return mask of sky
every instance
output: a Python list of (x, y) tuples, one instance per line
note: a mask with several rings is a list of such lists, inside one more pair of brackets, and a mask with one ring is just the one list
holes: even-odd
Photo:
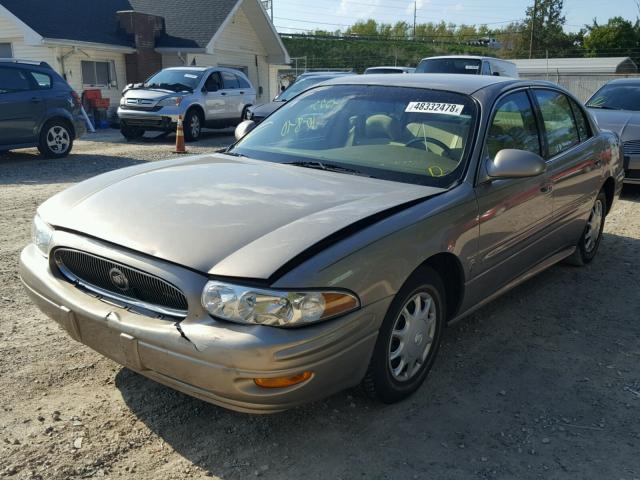
[[(343, 30), (357, 20), (372, 18), (385, 23), (394, 23), (401, 20), (413, 24), (414, 0), (274, 0), (274, 22), (280, 32), (298, 33), (318, 29), (332, 31), (339, 29)], [(526, 7), (533, 4), (533, 0), (416, 0), (417, 8), (417, 22), (422, 23), (443, 21), (458, 24), (487, 24), (493, 28), (509, 22), (522, 19), (525, 13)], [(595, 17), (599, 23), (605, 23), (610, 17), (619, 16), (635, 21), (639, 11), (635, 0), (564, 0), (564, 12), (566, 19), (566, 31), (577, 31), (586, 24), (591, 24)]]

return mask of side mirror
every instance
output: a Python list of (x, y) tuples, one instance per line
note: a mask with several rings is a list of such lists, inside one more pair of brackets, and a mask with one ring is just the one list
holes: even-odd
[(546, 164), (543, 158), (532, 152), (514, 149), (503, 149), (498, 152), (493, 160), (488, 160), (486, 165), (487, 173), (490, 178), (524, 178), (537, 176), (545, 172), (546, 168)]
[(235, 130), (235, 139), (238, 141), (248, 134), (249, 132), (255, 128), (256, 124), (253, 120), (246, 120), (238, 124)]

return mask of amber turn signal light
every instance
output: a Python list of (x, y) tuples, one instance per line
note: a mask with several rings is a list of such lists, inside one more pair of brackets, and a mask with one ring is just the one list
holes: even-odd
[(312, 376), (312, 372), (307, 371), (300, 374), (292, 376), (286, 377), (262, 378), (255, 378), (254, 380), (255, 384), (261, 387), (266, 388), (282, 388), (298, 384), (307, 380)]

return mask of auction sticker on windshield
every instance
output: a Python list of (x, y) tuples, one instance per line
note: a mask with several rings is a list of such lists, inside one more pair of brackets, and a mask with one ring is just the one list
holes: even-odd
[(406, 106), (405, 112), (434, 113), (459, 116), (462, 112), (465, 105), (434, 102), (411, 102)]

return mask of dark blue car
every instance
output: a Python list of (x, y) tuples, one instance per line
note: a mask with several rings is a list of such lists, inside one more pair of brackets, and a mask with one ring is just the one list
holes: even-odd
[(86, 133), (86, 126), (82, 114), (80, 98), (68, 83), (45, 62), (34, 62), (11, 59), (0, 59), (0, 151), (37, 146), (42, 155), (52, 158), (64, 157), (71, 151), (74, 140)]

